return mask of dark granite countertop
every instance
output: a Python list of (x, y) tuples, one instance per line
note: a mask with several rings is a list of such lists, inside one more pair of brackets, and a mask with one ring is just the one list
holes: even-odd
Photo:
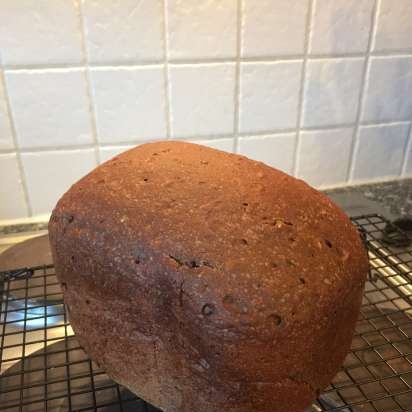
[(10, 225), (0, 226), (0, 235), (8, 235), (25, 232), (31, 232), (47, 230), (48, 222), (40, 222), (36, 223), (26, 223)]
[(351, 216), (364, 214), (375, 213), (381, 214), (391, 220), (403, 216), (412, 216), (412, 179), (405, 179), (401, 180), (391, 181), (356, 186), (352, 186), (336, 189), (327, 190), (325, 193), (344, 209)]
[[(390, 219), (394, 219), (401, 216), (412, 215), (412, 179), (403, 179), (394, 181), (384, 182), (355, 186), (349, 186), (341, 188), (327, 190), (324, 192), (351, 216), (374, 213), (380, 214)], [(15, 233), (38, 231), (47, 229), (47, 222), (16, 225), (0, 226), (0, 235), (9, 235)]]

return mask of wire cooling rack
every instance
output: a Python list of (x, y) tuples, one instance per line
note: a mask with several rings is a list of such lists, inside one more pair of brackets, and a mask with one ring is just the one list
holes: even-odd
[[(154, 412), (158, 410), (115, 383), (89, 359), (76, 340), (67, 317), (60, 289), (51, 265), (0, 274), (3, 280), (0, 284), (2, 295), (0, 318), (0, 411), (22, 412), (61, 411), (95, 411), (104, 412), (115, 411)], [(384, 243), (384, 234), (387, 223), (381, 216), (369, 215), (352, 219), (363, 233), (369, 250), (370, 272), (351, 350), (342, 367), (329, 386), (309, 410), (311, 412), (329, 411), (342, 412), (401, 412), (412, 411), (412, 247), (399, 249)]]

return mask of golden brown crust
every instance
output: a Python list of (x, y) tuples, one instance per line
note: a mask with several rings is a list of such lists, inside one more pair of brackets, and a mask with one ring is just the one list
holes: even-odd
[(75, 184), (60, 200), (53, 213), (49, 227), (57, 274), (63, 285), (73, 327), (87, 351), (114, 378), (145, 399), (166, 411), (191, 412), (220, 411), (301, 412), (329, 382), (341, 364), (348, 349), (359, 309), (367, 268), (367, 257), (357, 232), (348, 219), (328, 198), (302, 182), (263, 164), (246, 158), (187, 143), (170, 141), (145, 144), (129, 151), (104, 164)]

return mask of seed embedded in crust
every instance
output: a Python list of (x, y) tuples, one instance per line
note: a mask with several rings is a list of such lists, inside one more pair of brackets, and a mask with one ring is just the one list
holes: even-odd
[(215, 310), (215, 309), (214, 305), (208, 303), (204, 305), (203, 304), (202, 310), (202, 314), (205, 316), (209, 316), (213, 314)]

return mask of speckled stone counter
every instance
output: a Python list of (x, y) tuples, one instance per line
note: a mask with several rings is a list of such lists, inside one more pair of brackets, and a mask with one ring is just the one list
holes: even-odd
[(352, 215), (370, 213), (379, 213), (390, 219), (393, 219), (402, 216), (412, 216), (412, 179), (401, 180), (393, 181), (355, 186), (350, 186), (343, 188), (328, 190), (324, 192), (338, 203), (341, 207)]
[(27, 232), (42, 231), (47, 229), (48, 222), (40, 222), (38, 223), (32, 223), (20, 224), (12, 225), (0, 226), (0, 235), (6, 235), (19, 233), (23, 232)]

